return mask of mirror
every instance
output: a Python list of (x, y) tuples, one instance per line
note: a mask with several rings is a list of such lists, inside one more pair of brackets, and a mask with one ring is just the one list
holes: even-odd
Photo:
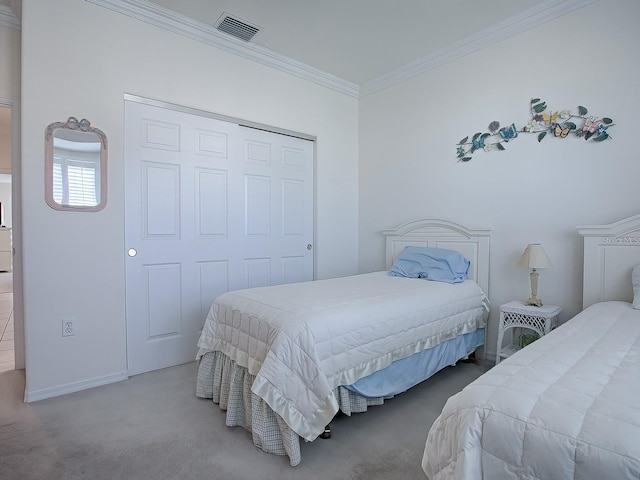
[(91, 126), (89, 121), (85, 119), (79, 121), (74, 117), (70, 117), (66, 122), (56, 122), (49, 125), (45, 132), (45, 200), (51, 208), (58, 210), (87, 211), (98, 211), (105, 207), (107, 190), (107, 139), (104, 132)]

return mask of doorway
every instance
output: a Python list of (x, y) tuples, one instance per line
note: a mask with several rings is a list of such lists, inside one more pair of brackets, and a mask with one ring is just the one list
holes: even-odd
[(15, 358), (13, 302), (12, 245), (12, 177), (11, 173), (12, 157), (12, 122), (11, 107), (0, 105), (0, 372), (8, 371), (15, 369)]

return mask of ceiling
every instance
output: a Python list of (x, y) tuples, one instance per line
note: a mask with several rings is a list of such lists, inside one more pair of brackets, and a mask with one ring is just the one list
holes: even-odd
[(19, 17), (21, 13), (22, 4), (22, 0), (0, 0), (0, 6), (3, 6), (11, 9), (13, 13), (16, 17)]
[(545, 0), (393, 0), (268, 0), (152, 0), (157, 4), (212, 26), (224, 12), (261, 28), (251, 42), (359, 85), (372, 80), (421, 58), (426, 57), (468, 36), (489, 28), (504, 20), (544, 4)]
[[(224, 49), (266, 65), (274, 67), (358, 97), (383, 89), (448, 61), (550, 21), (599, 0), (303, 0), (85, 0), (169, 30)], [(258, 32), (248, 43), (213, 28), (224, 12), (259, 28)], [(22, 0), (0, 0), (0, 14), (13, 11), (16, 18), (20, 19)]]
[(527, 20), (536, 17), (539, 24), (592, 2), (580, 0), (349, 0), (152, 0), (152, 3), (207, 25), (213, 25), (224, 12), (261, 28), (250, 42), (360, 86), (373, 82), (390, 73), (409, 68), (416, 63), (439, 56), (457, 46), (480, 40), (499, 29), (512, 34), (518, 33), (532, 24)]

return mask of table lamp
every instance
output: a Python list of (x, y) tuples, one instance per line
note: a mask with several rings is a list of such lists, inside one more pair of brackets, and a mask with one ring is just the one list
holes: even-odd
[(524, 304), (540, 307), (542, 306), (541, 300), (537, 298), (538, 278), (538, 274), (536, 270), (542, 268), (548, 268), (552, 266), (551, 262), (544, 249), (540, 243), (534, 243), (528, 245), (524, 251), (518, 263), (519, 266), (522, 266), (533, 269), (530, 274), (531, 288), (531, 297)]

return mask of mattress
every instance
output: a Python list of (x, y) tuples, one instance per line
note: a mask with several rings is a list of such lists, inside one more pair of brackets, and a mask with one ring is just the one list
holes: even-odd
[(396, 361), (482, 327), (485, 296), (478, 285), (470, 280), (455, 284), (388, 276), (386, 271), (333, 279), (227, 292), (216, 299), (209, 312), (198, 345), (198, 357), (213, 351), (220, 352), (255, 378), (250, 390), (279, 415), (294, 432), (307, 440), (315, 439), (338, 411), (334, 388), (343, 385), (351, 385), (359, 379), (384, 368)]
[(429, 431), (424, 451), (422, 467), (430, 480), (459, 479), (569, 479), (640, 478), (640, 312), (624, 302), (603, 302), (591, 306), (560, 327), (507, 359), (450, 398)]

